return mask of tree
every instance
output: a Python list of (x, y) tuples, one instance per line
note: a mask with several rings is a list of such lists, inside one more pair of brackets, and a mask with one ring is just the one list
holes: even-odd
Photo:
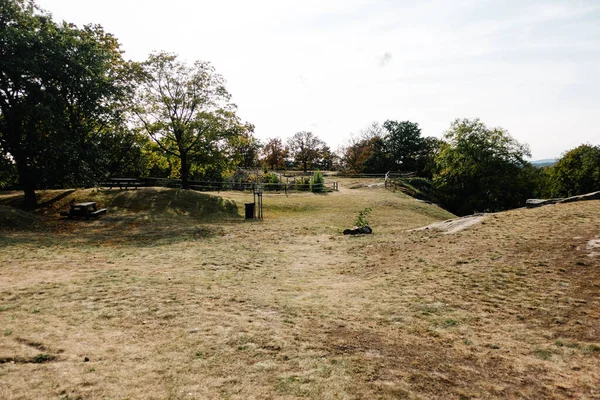
[(421, 136), (421, 130), (417, 124), (409, 121), (398, 122), (396, 121), (388, 120), (384, 122), (383, 127), (387, 132), (385, 139), (388, 153), (396, 169), (407, 171), (416, 171), (418, 166), (418, 158), (423, 146), (423, 139)]
[(0, 149), (14, 161), (20, 184), (24, 191), (25, 206), (33, 208), (36, 204), (35, 191), (41, 181), (79, 181), (94, 174), (93, 168), (88, 168), (82, 163), (95, 159), (96, 149), (100, 136), (120, 112), (114, 105), (116, 100), (125, 96), (125, 86), (122, 72), (126, 69), (117, 41), (98, 26), (87, 25), (82, 30), (71, 24), (57, 24), (30, 0), (0, 1)]
[(229, 102), (231, 98), (224, 85), (224, 79), (209, 62), (197, 61), (190, 67), (178, 60), (176, 55), (164, 52), (151, 55), (142, 66), (144, 74), (137, 92), (137, 107), (136, 114), (147, 133), (166, 153), (179, 159), (180, 165), (180, 177), (184, 189), (189, 189), (189, 177), (192, 157), (198, 159), (199, 152), (206, 150), (208, 155), (212, 151), (218, 151), (218, 142), (235, 133), (239, 126), (235, 113), (235, 106)]
[(267, 142), (262, 150), (263, 159), (268, 168), (275, 170), (285, 167), (285, 159), (288, 153), (288, 149), (285, 148), (280, 138), (272, 138), (267, 140)]
[(600, 190), (600, 146), (593, 146), (588, 144), (584, 144), (565, 153), (562, 157), (551, 169), (551, 178), (553, 185), (554, 193), (559, 196), (571, 196), (588, 193)]
[(369, 126), (359, 131), (358, 135), (351, 135), (346, 145), (341, 152), (342, 156), (341, 158), (344, 168), (354, 173), (377, 172), (385, 172), (390, 169), (386, 167), (389, 163), (387, 151), (387, 147), (384, 140), (385, 132), (383, 128), (376, 122), (372, 122)]
[(465, 215), (477, 211), (497, 211), (522, 205), (531, 191), (524, 173), (528, 163), (523, 159), (530, 154), (528, 146), (520, 143), (510, 136), (508, 132), (501, 128), (488, 128), (481, 120), (458, 119), (452, 123), (450, 128), (445, 135), (445, 143), (436, 159), (438, 171), (434, 176), (434, 183), (437, 193), (445, 207), (456, 214)]
[(319, 169), (328, 171), (333, 170), (338, 158), (337, 154), (330, 149), (330, 147), (324, 144), (320, 150), (318, 158), (316, 161), (316, 164)]
[(357, 174), (363, 172), (365, 164), (373, 154), (373, 150), (370, 146), (370, 139), (362, 139), (352, 136), (348, 140), (346, 147), (343, 150), (343, 154), (342, 161), (346, 170)]
[(441, 149), (444, 142), (436, 137), (425, 137), (422, 142), (421, 147), (417, 153), (416, 158), (416, 165), (415, 170), (418, 176), (423, 178), (432, 179), (432, 178), (436, 171), (437, 166), (435, 160)]
[(288, 140), (288, 146), (296, 162), (301, 164), (304, 172), (307, 172), (309, 166), (319, 159), (321, 151), (325, 145), (325, 143), (311, 132), (302, 131), (297, 133)]
[(254, 137), (254, 126), (250, 124), (239, 124), (239, 132), (231, 137), (229, 142), (231, 149), (231, 156), (236, 166), (248, 169), (246, 168), (257, 167), (259, 160), (259, 154), (262, 147), (261, 141)]
[(388, 171), (393, 170), (396, 165), (393, 162), (389, 154), (386, 139), (381, 136), (374, 136), (368, 140), (366, 145), (370, 150), (370, 154), (368, 159), (363, 164), (362, 172), (369, 173), (384, 173)]

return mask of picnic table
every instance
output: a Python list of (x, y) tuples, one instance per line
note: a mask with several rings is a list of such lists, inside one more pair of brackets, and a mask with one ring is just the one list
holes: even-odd
[(81, 203), (74, 203), (70, 204), (70, 210), (67, 212), (62, 212), (61, 215), (69, 218), (80, 217), (84, 217), (88, 219), (92, 217), (96, 217), (107, 212), (106, 208), (101, 209), (97, 209), (97, 202), (83, 202)]
[(107, 184), (111, 190), (113, 186), (117, 186), (121, 189), (125, 188), (126, 190), (130, 187), (137, 189), (138, 187), (142, 185), (142, 182), (140, 181), (136, 178), (111, 178)]

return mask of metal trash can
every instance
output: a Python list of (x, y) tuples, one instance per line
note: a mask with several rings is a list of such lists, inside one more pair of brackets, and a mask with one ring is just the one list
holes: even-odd
[(254, 211), (255, 203), (245, 203), (245, 219), (254, 219)]

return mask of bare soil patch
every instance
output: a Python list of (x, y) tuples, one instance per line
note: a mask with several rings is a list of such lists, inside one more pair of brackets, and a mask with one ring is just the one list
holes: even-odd
[(477, 214), (474, 215), (451, 219), (445, 221), (437, 222), (421, 228), (414, 229), (413, 231), (426, 230), (433, 230), (441, 232), (447, 234), (451, 234), (459, 232), (469, 228), (484, 221), (488, 217), (484, 214)]

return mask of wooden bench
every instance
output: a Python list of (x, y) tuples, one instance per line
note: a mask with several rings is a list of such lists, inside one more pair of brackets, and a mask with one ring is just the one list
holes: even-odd
[(111, 178), (105, 185), (110, 187), (108, 188), (111, 189), (117, 186), (121, 189), (125, 188), (127, 190), (128, 188), (132, 188), (136, 189), (144, 184), (142, 182), (135, 178)]
[(107, 210), (107, 208), (102, 208), (104, 209), (100, 209), (93, 211), (89, 212), (90, 216), (94, 216), (95, 217), (104, 214), (106, 214)]
[(84, 217), (88, 219), (92, 217), (97, 217), (107, 212), (106, 208), (101, 209), (97, 209), (96, 202), (84, 202), (82, 203), (76, 203), (70, 204), (70, 210), (67, 212), (61, 212), (60, 215), (68, 217), (70, 219), (77, 217)]

